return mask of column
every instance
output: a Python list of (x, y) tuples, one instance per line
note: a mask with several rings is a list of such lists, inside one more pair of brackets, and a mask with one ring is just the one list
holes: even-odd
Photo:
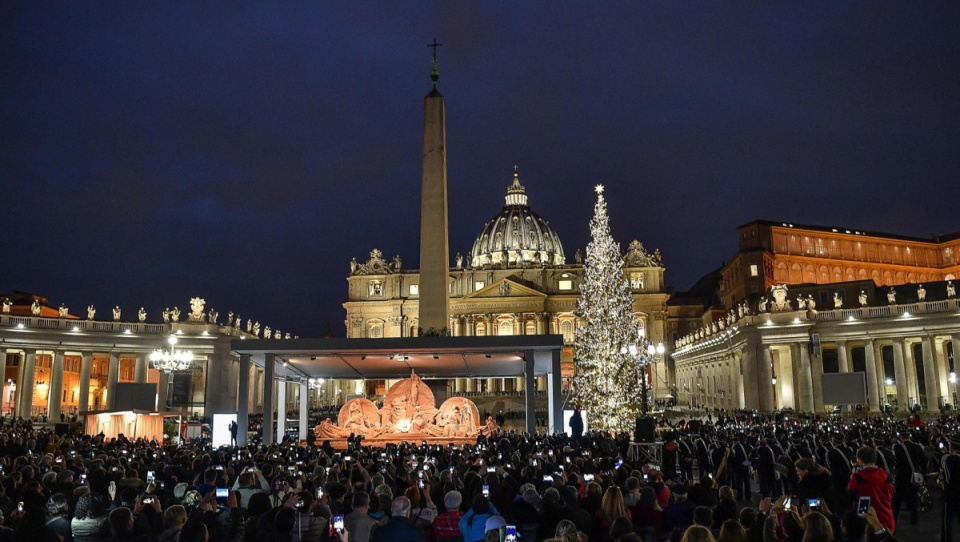
[(896, 392), (897, 391), (898, 410), (904, 410), (909, 407), (908, 400), (908, 392), (906, 370), (904, 361), (903, 344), (902, 339), (895, 339), (892, 344), (893, 350)]
[[(822, 385), (823, 366), (822, 353), (820, 355), (811, 357), (811, 375), (813, 394), (814, 411), (819, 414), (824, 412)], [(801, 344), (801, 353), (805, 348), (809, 348), (807, 344)]]
[(247, 445), (247, 433), (249, 425), (249, 391), (250, 369), (251, 365), (250, 354), (241, 354), (239, 364), (239, 374), (237, 408), (237, 422), (238, 426), (237, 445), (241, 447)]
[(6, 395), (10, 392), (7, 389), (7, 381), (5, 376), (6, 360), (7, 351), (4, 349), (0, 349), (0, 356), (4, 356), (0, 361), (0, 367), (4, 368), (0, 374), (0, 419), (6, 414), (3, 411), (3, 404), (4, 406)]
[(92, 352), (86, 351), (81, 353), (81, 366), (79, 387), (78, 410), (81, 413), (86, 413), (89, 407), (89, 397), (92, 359)]
[(883, 363), (882, 349), (882, 345), (872, 340), (870, 341), (874, 343), (873, 352), (875, 363), (875, 367), (877, 374), (877, 386), (879, 399), (882, 407), (886, 402), (886, 378), (885, 367)]
[(798, 367), (798, 396), (799, 410), (803, 412), (813, 412), (814, 406), (814, 400), (812, 378), (812, 370), (808, 347), (807, 343), (799, 343), (796, 348)]
[(736, 398), (737, 404), (737, 408), (746, 408), (745, 395), (745, 377), (743, 367), (743, 357), (735, 353), (733, 354), (734, 370), (734, 378), (736, 382), (737, 394)]
[(848, 358), (848, 354), (846, 345), (846, 341), (837, 341), (838, 367), (838, 371), (841, 373), (845, 373), (850, 372), (850, 368)]
[(64, 365), (64, 351), (56, 351), (53, 356), (53, 360), (49, 382), (48, 407), (48, 420), (54, 422), (58, 422), (60, 417), (61, 411), (62, 388)]
[(277, 413), (276, 438), (278, 443), (282, 441), (285, 435), (285, 425), (287, 409), (287, 386), (286, 375), (287, 373), (285, 363), (278, 367), (277, 384)]
[(728, 391), (729, 396), (726, 408), (735, 409), (740, 408), (739, 399), (741, 395), (740, 391), (741, 387), (740, 383), (741, 379), (739, 372), (739, 363), (737, 357), (732, 354), (728, 354), (728, 372), (730, 385)]
[(36, 350), (27, 351), (22, 366), (22, 377), (20, 382), (18, 382), (18, 400), (17, 415), (24, 419), (30, 418), (32, 414), (32, 408), (35, 378)]
[(134, 383), (145, 383), (147, 379), (148, 366), (147, 355), (143, 353), (138, 353), (136, 356), (136, 361), (134, 379)]
[[(960, 372), (960, 367), (957, 366), (960, 364), (960, 336), (951, 336), (950, 340), (951, 340), (954, 363), (954, 366), (952, 371), (955, 375)], [(956, 390), (957, 386), (957, 382), (951, 382), (949, 387), (947, 389), (951, 390), (949, 402), (956, 408), (957, 406), (956, 402), (953, 398), (953, 394)], [(949, 362), (947, 359), (947, 372), (950, 372)], [(946, 358), (946, 351), (945, 353), (945, 360)]]
[(939, 376), (933, 354), (932, 337), (928, 335), (922, 338), (921, 342), (922, 356), (923, 358), (924, 384), (926, 396), (926, 410), (931, 411), (935, 411), (939, 408), (940, 404), (939, 400), (941, 396), (939, 382)]
[(563, 424), (562, 392), (561, 355), (561, 350), (550, 350), (551, 362), (551, 368), (547, 375), (547, 404), (549, 429), (551, 433), (556, 433), (565, 431)]
[(264, 370), (254, 366), (253, 369), (253, 378), (254, 382), (253, 389), (253, 399), (252, 403), (254, 411), (261, 414), (263, 413), (262, 399), (263, 399), (262, 393), (265, 388), (264, 386), (263, 379)]
[(943, 339), (938, 343), (934, 338), (933, 341), (935, 366), (939, 377), (938, 380), (942, 396), (944, 397), (945, 402), (952, 404), (954, 402), (951, 395), (951, 386), (949, 380), (949, 361), (947, 357), (947, 339)]
[(524, 391), (526, 431), (530, 434), (535, 434), (536, 430), (535, 408), (536, 404), (535, 390), (534, 359), (533, 352), (528, 352), (524, 364)]
[(913, 344), (904, 339), (903, 344), (903, 350), (904, 364), (907, 380), (907, 392), (908, 398), (914, 398), (915, 402), (919, 403), (919, 398), (918, 377), (916, 367), (916, 360), (914, 354)]
[(760, 345), (760, 360), (757, 367), (757, 377), (759, 384), (759, 411), (771, 411), (775, 409), (773, 392), (772, 377), (772, 356), (769, 345)]
[(309, 431), (308, 424), (308, 395), (309, 391), (307, 381), (303, 380), (299, 384), (299, 440), (305, 442)]
[(878, 412), (880, 409), (880, 399), (878, 389), (877, 367), (875, 353), (874, 339), (867, 340), (864, 348), (865, 358), (868, 405), (870, 412)]
[[(758, 381), (757, 361), (755, 351), (755, 347), (748, 345), (743, 352), (741, 360), (743, 370), (744, 408), (748, 410), (759, 409), (760, 405), (759, 400), (760, 393), (759, 390), (761, 385)], [(696, 390), (695, 383), (689, 383), (690, 393), (694, 393)], [(769, 385), (770, 381), (768, 376), (767, 385)]]
[(107, 397), (106, 410), (114, 410), (116, 403), (116, 389), (119, 378), (119, 364), (120, 366), (119, 355), (117, 352), (111, 352), (110, 355), (109, 362), (107, 388)]
[(275, 407), (273, 388), (273, 382), (276, 368), (275, 358), (275, 354), (269, 353), (265, 354), (262, 386), (263, 394), (263, 423), (262, 436), (264, 445), (268, 446), (274, 443), (274, 419)]

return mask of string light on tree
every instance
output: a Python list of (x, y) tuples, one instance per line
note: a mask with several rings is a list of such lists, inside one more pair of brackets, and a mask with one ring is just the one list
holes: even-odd
[(576, 373), (573, 384), (573, 401), (588, 412), (592, 425), (598, 429), (621, 432), (629, 431), (641, 410), (642, 398), (640, 376), (645, 367), (638, 362), (639, 357), (631, 354), (631, 345), (635, 350), (637, 343), (637, 321), (632, 311), (633, 301), (623, 270), (623, 261), (619, 246), (611, 237), (603, 186), (596, 185), (597, 200), (590, 224), (591, 240), (587, 247), (577, 313), (583, 324), (576, 329), (575, 336), (576, 355), (575, 360)]

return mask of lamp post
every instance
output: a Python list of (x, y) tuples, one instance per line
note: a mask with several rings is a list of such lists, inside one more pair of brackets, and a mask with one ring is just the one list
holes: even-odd
[(640, 336), (637, 344), (631, 344), (621, 347), (621, 354), (628, 356), (640, 370), (642, 400), (641, 401), (641, 411), (643, 416), (647, 415), (649, 408), (648, 386), (646, 372), (649, 365), (660, 361), (665, 350), (665, 348), (662, 342), (656, 345)]

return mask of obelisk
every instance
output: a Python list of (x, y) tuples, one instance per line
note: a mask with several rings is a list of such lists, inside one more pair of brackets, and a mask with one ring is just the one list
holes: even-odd
[(438, 333), (449, 326), (449, 293), (448, 289), (449, 261), (447, 179), (445, 124), (445, 107), (443, 98), (436, 87), (439, 76), (437, 64), (437, 48), (441, 45), (435, 40), (429, 46), (434, 49), (431, 74), (432, 90), (424, 97), (424, 141), (422, 165), (419, 308), (419, 326), (425, 335)]

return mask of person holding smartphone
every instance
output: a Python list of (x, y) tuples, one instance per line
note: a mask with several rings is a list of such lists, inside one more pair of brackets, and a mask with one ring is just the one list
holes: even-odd
[(248, 506), (250, 497), (254, 494), (262, 492), (266, 493), (270, 493), (271, 488), (269, 483), (255, 466), (252, 472), (248, 470), (240, 474), (234, 483), (231, 489), (239, 493), (240, 497), (240, 506), (245, 509)]
[(861, 469), (851, 475), (847, 488), (848, 492), (853, 498), (853, 502), (859, 502), (860, 498), (865, 496), (870, 497), (870, 505), (875, 511), (877, 517), (887, 530), (894, 532), (896, 527), (892, 504), (894, 485), (887, 472), (876, 465), (877, 451), (871, 447), (863, 446), (856, 453), (856, 460)]

